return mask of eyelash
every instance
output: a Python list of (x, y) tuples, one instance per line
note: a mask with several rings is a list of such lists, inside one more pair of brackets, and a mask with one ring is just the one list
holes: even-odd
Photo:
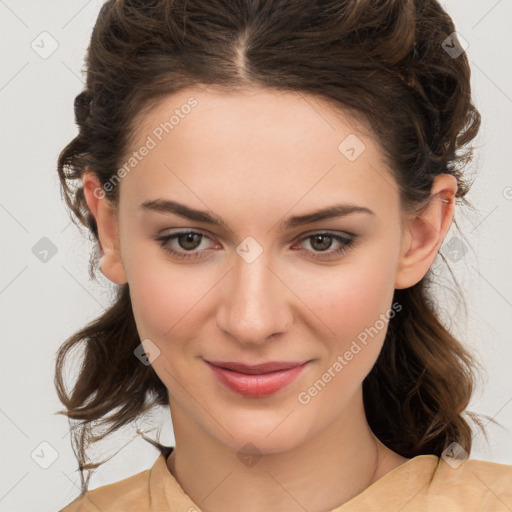
[[(339, 248), (335, 250), (317, 251), (311, 254), (311, 258), (318, 260), (325, 261), (331, 260), (333, 256), (341, 255), (348, 251), (355, 243), (355, 236), (351, 234), (350, 238), (327, 232), (323, 232), (316, 232), (300, 239), (299, 242), (314, 238), (316, 236), (326, 236), (335, 240), (342, 244)], [(190, 234), (195, 234), (208, 239), (213, 240), (209, 236), (203, 233), (195, 231), (182, 231), (173, 234), (160, 236), (155, 238), (156, 241), (160, 242), (160, 245), (164, 251), (179, 259), (190, 259), (205, 258), (202, 256), (198, 256), (202, 253), (196, 250), (196, 252), (188, 251), (178, 251), (171, 248), (168, 244), (170, 241), (178, 238), (183, 235)], [(327, 253), (328, 257), (319, 256)]]

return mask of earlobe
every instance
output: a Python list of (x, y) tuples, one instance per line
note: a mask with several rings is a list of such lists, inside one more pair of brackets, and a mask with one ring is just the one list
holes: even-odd
[(114, 208), (106, 197), (99, 180), (94, 173), (88, 171), (83, 174), (83, 188), (86, 201), (89, 209), (95, 220), (97, 225), (100, 244), (100, 251), (102, 255), (100, 262), (100, 270), (109, 280), (117, 284), (123, 284), (127, 282), (124, 266), (121, 258), (117, 222)]
[(424, 209), (406, 223), (395, 279), (395, 289), (408, 288), (419, 282), (426, 274), (431, 266), (448, 231), (454, 216), (454, 200), (457, 189), (457, 181), (454, 176), (447, 174), (441, 174), (435, 178), (431, 191), (431, 201)]

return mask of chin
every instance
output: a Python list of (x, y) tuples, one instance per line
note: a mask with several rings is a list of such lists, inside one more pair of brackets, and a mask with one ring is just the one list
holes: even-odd
[(254, 455), (260, 455), (277, 454), (287, 452), (296, 449), (303, 441), (296, 433), (293, 436), (287, 431), (282, 433), (269, 436), (260, 433), (252, 432), (248, 432), (240, 435), (234, 434), (233, 438), (228, 436), (225, 440), (228, 447), (238, 453)]
[(298, 417), (293, 413), (287, 418), (289, 412), (283, 411), (278, 415), (259, 416), (254, 413), (250, 414), (250, 418), (237, 418), (232, 416), (230, 421), (222, 423), (225, 429), (217, 429), (213, 434), (220, 442), (236, 452), (263, 454), (271, 454), (282, 453), (296, 448), (307, 440), (307, 433), (312, 430), (303, 419), (297, 424)]

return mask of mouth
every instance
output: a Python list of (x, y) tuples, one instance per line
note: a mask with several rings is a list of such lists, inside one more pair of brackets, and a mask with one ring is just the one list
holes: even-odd
[(210, 361), (204, 360), (209, 367), (218, 381), (226, 388), (236, 393), (244, 396), (257, 398), (270, 396), (284, 388), (297, 378), (310, 361), (290, 362), (269, 362), (252, 365), (236, 362)]

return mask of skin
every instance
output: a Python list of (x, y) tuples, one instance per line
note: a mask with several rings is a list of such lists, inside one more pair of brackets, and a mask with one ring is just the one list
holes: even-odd
[[(452, 222), (457, 183), (453, 176), (442, 174), (434, 180), (430, 205), (416, 215), (405, 216), (401, 211), (397, 183), (386, 166), (379, 145), (367, 129), (311, 95), (261, 89), (227, 94), (211, 88), (190, 89), (166, 98), (138, 122), (133, 151), (142, 146), (151, 132), (192, 96), (199, 102), (119, 183), (120, 201), (117, 209), (98, 194), (99, 180), (89, 171), (82, 177), (87, 203), (98, 224), (104, 275), (117, 284), (129, 282), (135, 319), (141, 339), (150, 339), (161, 352), (151, 364), (169, 392), (176, 447), (167, 467), (194, 502), (204, 511), (321, 511), (340, 506), (406, 460), (379, 442), (367, 424), (362, 401), (362, 382), (379, 355), (387, 328), (382, 328), (307, 405), (299, 402), (298, 394), (308, 390), (350, 346), (357, 336), (392, 307), (394, 289), (411, 287), (427, 273)], [(245, 398), (221, 386), (203, 359), (257, 363), (264, 361), (311, 361), (297, 379), (276, 394), (265, 398)], [(279, 231), (279, 221), (339, 203), (351, 203), (370, 208), (375, 214), (356, 213)], [(222, 218), (230, 229), (164, 213), (144, 211), (139, 204), (156, 198), (173, 200)], [(155, 238), (181, 229), (192, 229), (210, 237), (196, 240), (197, 259), (179, 259), (167, 253)], [(306, 236), (327, 230), (340, 236), (356, 235), (356, 244), (327, 260), (314, 259), (321, 252), (321, 244)], [(367, 148), (352, 162), (337, 147), (349, 134), (355, 134)], [(248, 235), (254, 238), (262, 249), (260, 257), (249, 263), (235, 251)], [(244, 464), (237, 455), (251, 455), (246, 443), (256, 446), (260, 458)], [(176, 238), (166, 244), (186, 253)], [(342, 245), (332, 239), (331, 252)]]

